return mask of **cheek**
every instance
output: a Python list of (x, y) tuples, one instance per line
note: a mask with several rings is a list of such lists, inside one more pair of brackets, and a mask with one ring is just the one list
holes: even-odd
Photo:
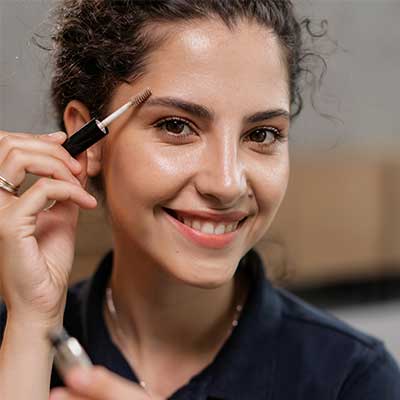
[(253, 187), (258, 208), (259, 215), (271, 219), (276, 213), (285, 195), (288, 183), (289, 173), (289, 161), (287, 153), (285, 153), (276, 158), (272, 158), (262, 165), (259, 165), (255, 172), (253, 179)]
[[(125, 144), (121, 146), (115, 146), (110, 159), (108, 171), (106, 178), (107, 184), (107, 190), (111, 195), (115, 191), (122, 202), (127, 195), (135, 204), (140, 203), (145, 207), (152, 207), (170, 199), (175, 196), (186, 184), (189, 180), (197, 166), (192, 156), (189, 156), (188, 152), (179, 151), (176, 146), (168, 146), (158, 143), (151, 143), (145, 143)], [(121, 196), (121, 192), (126, 194)], [(116, 190), (119, 186), (120, 190)]]
[(286, 192), (289, 174), (289, 163), (287, 158), (283, 158), (278, 162), (266, 164), (261, 168), (257, 170), (258, 172), (254, 178), (254, 182), (253, 189), (258, 210), (254, 225), (252, 241), (253, 245), (259, 242), (265, 235), (272, 223)]

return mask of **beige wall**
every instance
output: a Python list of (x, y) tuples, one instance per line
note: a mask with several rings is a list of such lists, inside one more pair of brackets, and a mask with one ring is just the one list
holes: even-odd
[[(386, 161), (346, 154), (331, 154), (322, 159), (316, 157), (294, 161), (292, 168), (292, 177), (287, 196), (268, 237), (281, 239), (284, 244), (293, 281), (297, 283), (308, 283), (357, 277), (368, 274), (389, 274), (388, 267), (396, 263), (400, 264), (400, 250), (397, 239), (400, 227), (398, 182), (400, 177), (400, 164), (394, 161)], [(268, 253), (265, 241), (263, 248)]]

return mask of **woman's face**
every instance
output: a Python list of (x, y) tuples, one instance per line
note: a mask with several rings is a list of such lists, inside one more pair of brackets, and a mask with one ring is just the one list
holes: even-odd
[(289, 165), (288, 157), (289, 99), (287, 73), (280, 47), (274, 35), (256, 24), (241, 23), (231, 31), (221, 22), (192, 22), (179, 28), (168, 25), (157, 28), (160, 34), (167, 32), (172, 36), (150, 56), (147, 74), (131, 85), (122, 84), (114, 94), (110, 108), (115, 109), (148, 86), (154, 94), (142, 107), (123, 116), (114, 123), (105, 144), (103, 165), (107, 191), (108, 206), (112, 220), (115, 245), (139, 262), (154, 265), (180, 281), (199, 287), (216, 287), (228, 281), (234, 273), (240, 259), (266, 232), (283, 198), (287, 185)]

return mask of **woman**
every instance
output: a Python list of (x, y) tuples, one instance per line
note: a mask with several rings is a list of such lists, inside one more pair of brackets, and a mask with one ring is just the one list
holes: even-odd
[[(13, 185), (20, 185), (27, 171), (44, 177), (19, 197), (0, 190), (0, 288), (5, 304), (2, 315), (4, 333), (0, 356), (0, 398), (47, 400), (53, 359), (47, 336), (49, 330), (59, 329), (62, 323), (83, 345), (94, 363), (100, 365), (92, 370), (74, 370), (67, 377), (67, 388), (52, 390), (51, 399), (95, 400), (152, 398), (157, 399), (400, 399), (399, 369), (381, 343), (308, 306), (287, 293), (273, 288), (264, 276), (262, 262), (252, 249), (269, 227), (284, 196), (289, 173), (288, 138), (290, 123), (301, 108), (299, 85), (302, 52), (301, 31), (290, 1), (250, 0), (79, 1), (66, 0), (59, 9), (54, 42), (56, 68), (51, 89), (62, 129), (70, 136), (94, 116), (103, 117), (149, 86), (154, 94), (146, 103), (112, 123), (109, 136), (73, 161), (61, 145), (66, 137), (63, 133), (35, 137), (3, 132), (0, 144), (0, 175)], [(79, 208), (92, 209), (97, 203), (85, 190), (87, 178), (93, 178), (98, 191), (103, 194), (113, 236), (113, 252), (106, 255), (93, 278), (66, 290), (73, 259), (75, 231)], [(50, 387), (61, 386), (61, 380), (53, 370)], [(42, 211), (49, 199), (58, 201), (50, 211)]]

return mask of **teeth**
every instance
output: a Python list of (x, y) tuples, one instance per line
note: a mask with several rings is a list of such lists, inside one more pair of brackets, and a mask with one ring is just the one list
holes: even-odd
[(215, 228), (214, 233), (214, 234), (219, 235), (224, 234), (226, 230), (226, 228), (224, 224), (220, 224)]
[(188, 226), (191, 227), (192, 227), (192, 219), (184, 218), (183, 219), (183, 223)]
[(192, 223), (192, 228), (196, 230), (201, 231), (201, 222), (197, 220), (194, 220)]
[(228, 232), (228, 233), (233, 231), (234, 229), (234, 225), (236, 224), (229, 224), (231, 225), (227, 225), (226, 228), (226, 232)]
[(208, 222), (206, 223), (202, 226), (201, 231), (202, 232), (206, 234), (213, 234), (214, 232), (214, 227), (212, 223), (208, 223)]
[(220, 235), (232, 232), (236, 230), (238, 226), (239, 222), (229, 224), (219, 223), (218, 224), (210, 221), (204, 222), (200, 220), (193, 219), (186, 217), (182, 217), (178, 215), (177, 217), (179, 221), (192, 228), (200, 232), (211, 235), (212, 234), (216, 235)]

